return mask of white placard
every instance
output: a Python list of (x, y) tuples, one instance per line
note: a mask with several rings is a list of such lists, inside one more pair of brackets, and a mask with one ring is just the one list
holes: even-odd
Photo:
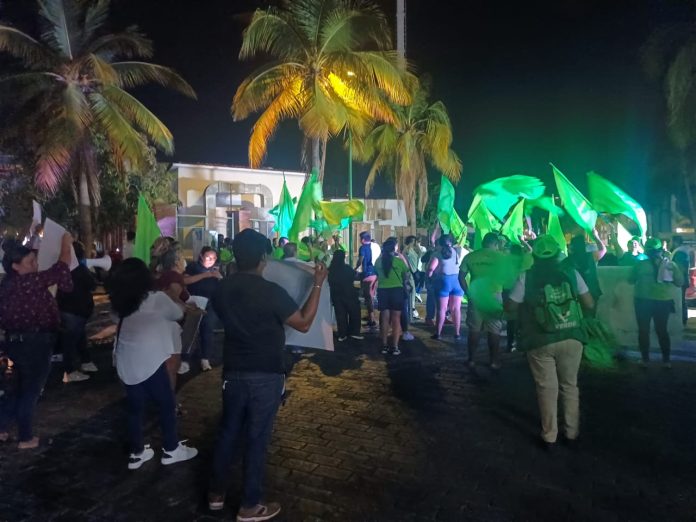
[[(290, 345), (334, 351), (332, 319), (332, 307), (328, 283), (324, 280), (316, 316), (308, 332), (304, 334), (286, 326), (286, 344)], [(264, 278), (277, 284), (284, 288), (290, 296), (300, 307), (304, 304), (312, 289), (313, 283), (313, 265), (302, 263), (297, 263), (269, 260), (263, 273)]]
[(196, 295), (190, 295), (189, 300), (188, 299), (187, 304), (193, 304), (198, 308), (202, 310), (206, 310), (207, 304), (209, 299), (205, 297)]
[[(63, 236), (67, 232), (62, 226), (47, 218), (44, 224), (44, 233), (38, 253), (38, 265), (39, 271), (46, 270), (58, 261), (60, 254)], [(69, 267), (72, 272), (79, 264), (74, 251), (71, 245), (71, 259)]]
[[(632, 267), (620, 267), (598, 266), (597, 273), (602, 295), (598, 300), (597, 311), (597, 317), (607, 324), (621, 346), (638, 347), (638, 333), (634, 303), (634, 285), (630, 283)], [(676, 313), (670, 315), (668, 323), (668, 331), (673, 344), (680, 342), (682, 338), (683, 332), (681, 309), (681, 288), (670, 284), (672, 291)], [(654, 329), (651, 324), (651, 347), (655, 349), (658, 345)]]

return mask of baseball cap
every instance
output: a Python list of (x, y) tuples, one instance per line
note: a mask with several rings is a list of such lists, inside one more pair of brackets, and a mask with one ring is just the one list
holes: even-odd
[(645, 246), (645, 250), (662, 250), (662, 242), (659, 238), (651, 237), (646, 241)]

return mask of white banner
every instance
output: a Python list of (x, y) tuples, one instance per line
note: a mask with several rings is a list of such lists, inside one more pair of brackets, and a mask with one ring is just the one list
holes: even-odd
[[(614, 334), (620, 345), (634, 348), (638, 348), (638, 333), (634, 303), (634, 285), (629, 282), (633, 267), (598, 266), (597, 271), (600, 286), (603, 293), (598, 302), (597, 311), (597, 318), (603, 321)], [(668, 330), (673, 344), (682, 341), (683, 330), (681, 310), (681, 288), (672, 285), (673, 297), (676, 313), (669, 315)], [(651, 348), (656, 349), (658, 346), (653, 324), (651, 327)]]
[[(38, 265), (39, 271), (46, 270), (58, 261), (60, 254), (63, 237), (66, 231), (62, 226), (47, 218), (44, 224), (44, 234), (40, 246), (38, 254)], [(71, 271), (76, 268), (79, 264), (74, 251), (71, 245), (71, 261), (69, 265)]]
[[(290, 345), (334, 351), (332, 319), (332, 308), (328, 283), (324, 280), (316, 317), (308, 333), (301, 333), (286, 325), (286, 344)], [(300, 308), (305, 302), (311, 291), (313, 284), (313, 266), (305, 263), (296, 263), (272, 260), (268, 260), (263, 274), (264, 278), (277, 284), (284, 288)]]

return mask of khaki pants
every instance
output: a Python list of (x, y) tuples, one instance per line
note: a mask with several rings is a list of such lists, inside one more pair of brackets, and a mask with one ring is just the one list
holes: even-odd
[(557, 418), (559, 390), (563, 405), (564, 415), (564, 429), (567, 439), (576, 439), (579, 432), (579, 391), (577, 385), (577, 377), (583, 350), (582, 344), (576, 340), (566, 340), (554, 343), (529, 351), (527, 357), (536, 385), (537, 395), (541, 418), (543, 440), (551, 443), (556, 442), (558, 431), (558, 423)]

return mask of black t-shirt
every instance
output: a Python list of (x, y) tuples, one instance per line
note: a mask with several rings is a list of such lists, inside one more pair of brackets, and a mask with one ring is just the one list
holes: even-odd
[[(187, 285), (187, 289), (190, 295), (195, 295), (205, 297), (210, 299), (214, 293), (218, 285), (219, 280), (214, 277), (210, 277), (201, 280), (195, 283)], [(214, 271), (216, 268), (205, 268), (200, 262), (196, 261), (196, 262), (188, 264), (185, 271), (186, 274), (193, 276), (208, 272)]]
[(68, 293), (58, 290), (56, 297), (59, 309), (62, 312), (73, 314), (84, 318), (88, 318), (92, 315), (94, 308), (93, 292), (97, 286), (94, 278), (88, 268), (83, 265), (80, 265), (70, 272), (73, 283), (73, 290)]
[(353, 269), (349, 266), (345, 264), (341, 264), (343, 265), (330, 267), (328, 271), (328, 281), (332, 299), (351, 297), (356, 293), (356, 290), (353, 283), (355, 274)]
[(223, 352), (224, 372), (235, 371), (277, 373), (284, 373), (283, 352), (285, 341), (284, 322), (299, 309), (297, 304), (282, 287), (258, 275), (247, 273), (236, 273), (223, 280), (218, 286), (212, 298), (212, 306), (225, 327), (225, 339)]

